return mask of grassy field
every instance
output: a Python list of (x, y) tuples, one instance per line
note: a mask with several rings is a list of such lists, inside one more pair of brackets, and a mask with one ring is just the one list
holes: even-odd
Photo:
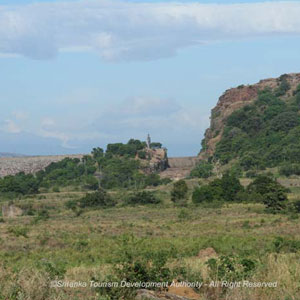
[[(149, 258), (146, 264), (151, 264), (153, 254), (166, 256), (164, 267), (170, 270), (172, 279), (203, 282), (207, 285), (195, 290), (201, 299), (263, 300), (290, 300), (300, 299), (300, 221), (296, 215), (279, 214), (275, 215), (265, 213), (263, 205), (257, 204), (235, 204), (196, 206), (189, 203), (187, 207), (174, 207), (170, 200), (170, 185), (155, 189), (155, 193), (163, 200), (162, 204), (150, 206), (124, 206), (121, 201), (127, 191), (116, 191), (111, 193), (119, 203), (115, 208), (92, 210), (86, 209), (77, 213), (64, 207), (67, 200), (81, 198), (82, 192), (62, 191), (58, 193), (47, 193), (19, 200), (18, 204), (24, 208), (31, 207), (37, 210), (47, 209), (49, 216), (28, 215), (10, 219), (0, 218), (0, 299), (117, 299), (118, 296), (103, 296), (102, 290), (90, 286), (74, 288), (68, 287), (50, 287), (54, 280), (60, 279), (66, 282), (75, 282), (106, 281), (114, 276), (116, 266), (124, 264), (124, 253), (133, 260)], [(245, 279), (254, 282), (277, 282), (277, 287), (261, 287), (257, 288), (241, 287), (232, 288), (207, 286), (213, 281), (237, 282)], [(207, 262), (210, 257), (199, 255), (199, 251), (212, 247), (216, 253), (215, 257), (216, 269)], [(300, 189), (295, 186), (289, 198), (296, 199)], [(240, 270), (243, 261), (248, 261), (252, 268)], [(193, 187), (198, 181), (190, 180), (188, 186)], [(123, 299), (131, 299), (127, 294)]]

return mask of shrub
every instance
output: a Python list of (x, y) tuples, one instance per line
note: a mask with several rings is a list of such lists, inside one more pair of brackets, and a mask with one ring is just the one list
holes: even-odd
[(249, 178), (254, 178), (258, 176), (256, 175), (258, 175), (256, 171), (252, 170), (248, 170), (250, 171), (246, 172), (246, 177)]
[(126, 203), (130, 205), (140, 205), (153, 204), (157, 204), (161, 202), (152, 192), (144, 191), (130, 195), (127, 200), (126, 198)]
[(233, 174), (226, 172), (221, 179), (216, 179), (211, 182), (207, 185), (195, 188), (192, 197), (193, 202), (196, 203), (216, 201), (225, 201), (230, 202), (238, 200), (237, 195), (244, 190), (237, 177)]
[(210, 277), (214, 280), (216, 279), (222, 281), (226, 281), (230, 282), (243, 280), (251, 277), (256, 268), (256, 262), (253, 260), (238, 257), (230, 256), (222, 256), (217, 259), (212, 258), (207, 261)]
[(16, 226), (17, 227), (12, 227), (8, 228), (8, 232), (13, 234), (16, 237), (23, 236), (24, 238), (28, 238), (28, 237), (29, 228), (28, 227)]
[(141, 159), (146, 159), (147, 157), (146, 152), (142, 150), (138, 151), (138, 157)]
[(300, 175), (300, 165), (298, 164), (286, 164), (279, 168), (279, 173), (282, 175), (289, 177), (291, 175)]
[(214, 200), (214, 192), (211, 186), (207, 185), (203, 185), (205, 186), (197, 187), (195, 188), (192, 195), (192, 199), (193, 203), (198, 204), (204, 202), (210, 202)]
[(99, 187), (99, 183), (97, 179), (97, 178), (92, 175), (89, 175), (84, 178), (85, 187), (88, 189), (93, 190), (97, 190)]
[(188, 191), (188, 187), (185, 180), (179, 180), (173, 184), (173, 187), (171, 193), (171, 201), (178, 204), (180, 203), (183, 204), (186, 200), (187, 195)]
[(235, 201), (237, 193), (243, 190), (243, 187), (240, 183), (239, 179), (233, 174), (231, 174), (227, 172), (227, 173), (224, 174), (221, 180), (222, 194), (222, 198), (226, 201)]
[(294, 204), (294, 208), (297, 213), (300, 213), (300, 200), (296, 200), (293, 204)]
[(260, 194), (262, 197), (262, 201), (265, 205), (267, 210), (274, 213), (278, 212), (286, 207), (287, 197), (286, 192), (287, 194), (287, 189), (285, 188), (274, 179), (268, 176), (264, 175), (259, 175), (247, 188), (248, 193), (252, 194), (253, 193)]
[(161, 184), (161, 180), (159, 175), (155, 173), (151, 173), (153, 174), (148, 175), (146, 178), (145, 182), (146, 186), (157, 186)]
[(14, 176), (7, 176), (3, 178), (0, 178), (0, 193), (10, 193), (26, 195), (29, 194), (34, 194), (38, 193), (39, 185), (39, 180), (31, 174), (24, 175), (26, 173), (22, 172)]
[[(117, 241), (116, 250), (116, 259), (113, 265), (113, 274), (104, 279), (106, 281), (115, 282), (126, 281), (127, 283), (146, 282), (170, 282), (173, 278), (171, 270), (166, 265), (169, 254), (168, 250), (163, 250), (155, 251), (152, 249), (140, 249), (144, 240), (135, 238), (133, 235), (124, 235)], [(95, 290), (101, 295), (107, 296), (108, 299), (135, 299), (135, 291), (139, 288), (134, 286), (127, 288), (120, 287), (98, 288)], [(149, 289), (154, 290), (159, 289), (152, 285)], [(100, 280), (96, 278), (91, 279), (96, 282)]]
[(105, 208), (107, 207), (111, 207), (115, 206), (116, 203), (115, 202), (103, 189), (101, 189), (97, 191), (92, 193), (86, 194), (86, 196), (85, 196), (79, 200), (79, 204), (81, 208), (90, 207), (101, 207)]
[(58, 186), (54, 186), (52, 190), (53, 192), (58, 193), (60, 192), (60, 190)]
[(273, 241), (273, 245), (275, 252), (280, 253), (280, 252), (291, 253), (296, 253), (300, 248), (300, 241), (298, 240), (289, 239), (285, 237), (284, 237), (279, 236), (275, 237)]
[(35, 223), (39, 221), (44, 221), (49, 219), (50, 217), (48, 210), (44, 209), (43, 209), (39, 211), (38, 212), (38, 213), (34, 220)]
[(205, 161), (201, 161), (194, 167), (190, 174), (190, 176), (194, 177), (203, 178), (207, 178), (211, 176), (212, 176), (213, 165), (210, 163)]

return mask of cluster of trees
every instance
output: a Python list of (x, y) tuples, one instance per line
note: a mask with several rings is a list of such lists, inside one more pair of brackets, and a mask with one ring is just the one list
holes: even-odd
[(27, 194), (33, 194), (37, 193), (40, 185), (40, 180), (36, 177), (31, 174), (26, 175), (22, 172), (14, 176), (7, 176), (3, 178), (0, 178), (0, 192), (5, 193), (12, 193), (24, 195)]
[(220, 201), (233, 202), (238, 200), (237, 196), (239, 192), (243, 191), (243, 187), (238, 179), (234, 175), (229, 173), (225, 173), (221, 179), (216, 179), (211, 182), (207, 185), (199, 186), (201, 187), (196, 187), (193, 193), (192, 198), (193, 202), (197, 204), (198, 203), (205, 202)]
[(283, 77), (278, 88), (274, 91), (267, 89), (260, 92), (257, 100), (252, 104), (233, 112), (227, 119), (222, 138), (216, 147), (215, 157), (224, 164), (228, 163), (230, 160), (238, 158), (241, 166), (245, 170), (258, 170), (289, 163), (295, 163), (299, 162), (300, 156), (300, 118), (299, 114), (300, 96), (300, 85), (291, 99), (283, 101), (280, 98), (289, 88), (285, 77)]
[(292, 175), (300, 175), (300, 164), (283, 164), (279, 169), (279, 174), (283, 175), (288, 177)]
[(203, 185), (195, 188), (192, 195), (192, 201), (196, 204), (207, 202), (219, 201), (230, 202), (252, 202), (263, 203), (270, 212), (277, 212), (285, 208), (287, 204), (287, 194), (288, 190), (271, 177), (264, 175), (259, 175), (246, 189), (241, 185), (239, 179), (233, 174), (226, 172), (222, 178), (214, 180), (207, 185)]
[[(34, 175), (25, 175), (23, 172), (15, 176), (8, 176), (0, 179), (0, 193), (8, 193), (12, 192), (18, 194), (33, 194), (38, 192), (39, 188), (46, 188), (73, 185), (82, 187), (88, 190), (97, 190), (100, 186), (105, 189), (118, 188), (143, 188), (147, 186), (156, 186), (169, 182), (166, 180), (162, 180), (158, 174), (145, 175), (141, 170), (141, 162), (134, 157), (144, 150), (147, 144), (138, 140), (131, 139), (125, 144), (120, 143), (112, 144), (108, 144), (106, 151), (99, 147), (92, 150), (91, 155), (84, 156), (81, 160), (77, 158), (66, 158), (61, 161), (52, 163), (43, 170)], [(161, 143), (153, 143), (152, 147), (161, 148)]]

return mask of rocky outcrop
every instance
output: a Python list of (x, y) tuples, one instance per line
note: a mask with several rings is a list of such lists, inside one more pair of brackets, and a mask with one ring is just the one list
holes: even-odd
[(300, 83), (300, 73), (294, 73), (292, 74), (285, 74), (277, 78), (273, 78), (262, 80), (256, 84), (252, 85), (242, 85), (238, 87), (227, 90), (219, 99), (216, 106), (211, 110), (211, 116), (210, 127), (206, 130), (203, 142), (203, 147), (199, 155), (201, 160), (213, 155), (216, 145), (221, 139), (226, 119), (236, 110), (253, 102), (257, 99), (258, 92), (267, 88), (274, 90), (280, 86), (282, 80), (286, 80), (290, 87), (288, 91), (282, 97), (283, 99), (292, 96), (294, 92)]
[(161, 172), (165, 170), (169, 167), (167, 152), (168, 151), (164, 148), (154, 149), (149, 149), (147, 148), (143, 150), (145, 153), (145, 158), (142, 159), (141, 160), (137, 154), (136, 159), (140, 160), (142, 168), (146, 174), (147, 173)]
[(23, 214), (23, 210), (20, 208), (13, 205), (8, 205), (4, 204), (3, 206), (2, 204), (2, 216), (6, 218), (14, 218), (22, 215)]

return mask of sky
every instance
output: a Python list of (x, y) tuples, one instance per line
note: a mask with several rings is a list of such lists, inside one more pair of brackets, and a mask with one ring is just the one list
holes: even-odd
[(168, 149), (169, 156), (192, 156), (199, 152), (204, 132), (209, 125), (210, 112), (226, 89), (243, 84), (252, 84), (264, 78), (277, 77), (285, 73), (300, 72), (300, 1), (249, 1), (244, 0), (188, 1), (138, 1), (96, 0), (60, 1), (0, 0), (0, 151), (33, 155), (89, 153), (93, 147), (105, 147), (107, 143), (126, 142), (131, 138), (145, 139), (149, 132), (153, 141), (162, 142)]

